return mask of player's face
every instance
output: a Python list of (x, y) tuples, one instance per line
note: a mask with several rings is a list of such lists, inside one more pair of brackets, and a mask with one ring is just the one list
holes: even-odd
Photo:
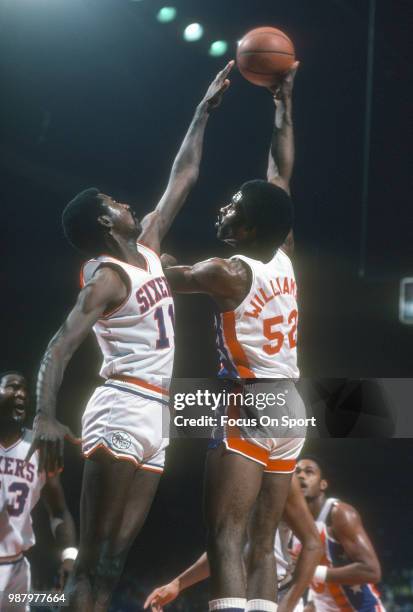
[(243, 209), (239, 201), (239, 192), (234, 195), (230, 203), (220, 208), (215, 225), (217, 229), (217, 238), (234, 246), (245, 238), (246, 225), (246, 221)]
[(99, 194), (103, 202), (104, 214), (108, 216), (116, 229), (122, 233), (128, 235), (132, 234), (138, 236), (141, 231), (141, 225), (135, 212), (129, 204), (118, 202), (111, 197), (105, 194)]
[(306, 459), (303, 459), (297, 463), (296, 471), (296, 475), (305, 498), (310, 499), (318, 497), (322, 491), (322, 481), (320, 469), (314, 461)]
[(0, 380), (0, 420), (4, 422), (8, 422), (12, 421), (23, 422), (26, 416), (26, 410), (29, 398), (26, 379), (18, 374), (7, 374)]

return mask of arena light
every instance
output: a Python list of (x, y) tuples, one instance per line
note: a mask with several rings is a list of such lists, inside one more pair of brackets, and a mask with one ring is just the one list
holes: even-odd
[(200, 40), (202, 38), (204, 31), (203, 26), (198, 23), (192, 23), (185, 28), (183, 35), (184, 39), (188, 42), (192, 42)]
[(399, 311), (399, 318), (402, 323), (407, 324), (413, 325), (413, 277), (401, 279), (400, 288)]
[(159, 11), (157, 15), (157, 20), (161, 23), (168, 23), (174, 20), (177, 14), (177, 11), (175, 7), (162, 7)]
[(228, 44), (227, 42), (222, 40), (217, 40), (219, 41), (214, 41), (211, 45), (209, 49), (209, 55), (213, 56), (214, 57), (219, 57), (223, 55), (227, 52), (228, 48)]

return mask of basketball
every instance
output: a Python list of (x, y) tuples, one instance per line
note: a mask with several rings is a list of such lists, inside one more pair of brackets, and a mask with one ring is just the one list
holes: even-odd
[(276, 84), (279, 76), (288, 71), (292, 66), (295, 60), (295, 52), (293, 43), (287, 35), (278, 29), (270, 27), (260, 27), (250, 31), (239, 41), (236, 55), (238, 68), (243, 76), (250, 82), (256, 85), (264, 87), (269, 87)]

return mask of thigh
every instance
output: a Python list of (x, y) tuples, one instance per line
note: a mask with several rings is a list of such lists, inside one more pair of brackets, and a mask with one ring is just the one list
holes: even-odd
[(260, 490), (263, 472), (263, 466), (241, 455), (227, 451), (222, 443), (218, 448), (209, 451), (206, 464), (205, 491), (205, 515), (208, 527), (218, 527), (230, 522), (246, 526), (250, 512)]
[(82, 487), (81, 510), (81, 531), (80, 535), (82, 556), (94, 556), (105, 546), (110, 554), (118, 554), (131, 545), (146, 517), (156, 492), (160, 478), (160, 474), (136, 468), (134, 464), (128, 461), (116, 461), (104, 454), (97, 451), (93, 460), (87, 459), (85, 464)]

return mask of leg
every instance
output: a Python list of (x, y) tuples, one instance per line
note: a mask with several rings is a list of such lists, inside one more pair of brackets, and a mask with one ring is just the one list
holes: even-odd
[(207, 536), (207, 550), (211, 573), (211, 595), (213, 599), (224, 598), (245, 598), (246, 594), (243, 561), (243, 549), (246, 537), (246, 530), (251, 510), (259, 492), (262, 480), (263, 466), (240, 455), (226, 451), (222, 444), (216, 449), (209, 451), (206, 468), (205, 511), (208, 531)]
[(261, 490), (252, 514), (249, 526), (249, 541), (247, 559), (247, 592), (248, 600), (258, 599), (276, 602), (277, 593), (276, 572), (276, 564), (274, 554), (274, 545), (275, 533), (282, 515), (291, 482), (292, 473), (264, 473)]
[(129, 548), (144, 523), (158, 486), (160, 474), (138, 469), (129, 461), (115, 461), (102, 452), (95, 452), (93, 460), (86, 460), (82, 486), (81, 509), (80, 548), (69, 590), (71, 597), (71, 610), (85, 612), (105, 612), (108, 608), (112, 594), (121, 575)]

